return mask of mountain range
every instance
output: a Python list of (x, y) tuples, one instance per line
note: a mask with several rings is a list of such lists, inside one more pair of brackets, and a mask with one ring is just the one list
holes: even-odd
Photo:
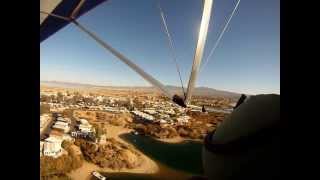
[[(40, 85), (42, 85), (50, 87), (71, 88), (77, 88), (81, 89), (85, 88), (89, 89), (92, 88), (94, 89), (99, 88), (103, 89), (120, 90), (130, 90), (130, 89), (146, 91), (153, 91), (157, 88), (144, 86), (105, 86), (88, 84), (78, 83), (69, 82), (55, 81), (40, 81)], [(193, 92), (193, 95), (198, 96), (206, 96), (223, 97), (227, 98), (238, 99), (239, 98), (241, 94), (233, 92), (226, 91), (205, 87), (196, 87)], [(172, 92), (178, 94), (182, 95), (181, 87), (169, 85), (166, 85), (167, 89)]]

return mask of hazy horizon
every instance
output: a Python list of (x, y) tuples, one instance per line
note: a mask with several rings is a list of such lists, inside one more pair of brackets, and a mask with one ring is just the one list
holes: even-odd
[[(53, 83), (66, 83), (82, 85), (96, 86), (107, 87), (115, 87), (132, 88), (136, 87), (147, 88), (156, 88), (151, 85), (149, 84), (139, 86), (131, 85), (114, 85), (110, 84), (106, 85), (100, 84), (88, 83), (74, 82), (76, 81), (70, 82), (66, 81), (48, 80), (40, 80), (40, 84), (44, 82)], [(194, 87), (197, 88), (208, 88), (214, 90), (227, 92), (232, 93), (241, 94), (254, 95), (256, 94), (252, 94), (241, 92), (231, 91), (227, 90), (214, 88), (213, 87), (199, 86)], [(177, 88), (181, 88), (181, 86), (177, 85), (164, 84), (166, 85), (164, 86), (168, 86)], [(260, 93), (263, 94), (279, 94), (280, 96), (280, 93)]]

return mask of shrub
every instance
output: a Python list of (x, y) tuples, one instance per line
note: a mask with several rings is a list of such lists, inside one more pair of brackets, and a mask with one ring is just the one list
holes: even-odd
[(46, 113), (50, 113), (50, 105), (46, 104), (42, 104), (41, 106), (40, 104), (40, 115)]
[(63, 147), (61, 148), (68, 149), (73, 143), (72, 142), (64, 140), (61, 145)]
[(46, 156), (41, 157), (40, 160), (40, 173), (41, 179), (66, 179), (68, 178), (65, 174), (82, 166), (83, 161), (83, 157), (81, 156), (75, 155), (70, 145), (69, 145), (67, 149), (66, 150), (68, 151), (68, 155), (63, 155), (57, 158), (50, 157)]

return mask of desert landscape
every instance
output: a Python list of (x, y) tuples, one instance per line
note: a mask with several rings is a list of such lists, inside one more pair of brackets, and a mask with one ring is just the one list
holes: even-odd
[(105, 175), (109, 173), (131, 173), (145, 175), (152, 175), (155, 179), (157, 174), (175, 176), (173, 177), (184, 179), (201, 172), (200, 168), (197, 173), (174, 167), (160, 156), (163, 152), (151, 156), (142, 149), (136, 142), (152, 141), (150, 147), (158, 143), (177, 145), (188, 145), (191, 141), (200, 145), (190, 145), (199, 147), (207, 133), (213, 131), (228, 114), (218, 111), (203, 111), (202, 106), (208, 109), (225, 110), (231, 109), (237, 94), (230, 94), (226, 92), (222, 97), (220, 91), (214, 96), (202, 96), (198, 94), (193, 100), (190, 108), (183, 108), (175, 104), (150, 87), (141, 88), (117, 87), (100, 87), (89, 85), (52, 82), (41, 83), (40, 114), (41, 134), (40, 144), (41, 174), (41, 179), (70, 179), (85, 180), (93, 178), (92, 172), (98, 172)]

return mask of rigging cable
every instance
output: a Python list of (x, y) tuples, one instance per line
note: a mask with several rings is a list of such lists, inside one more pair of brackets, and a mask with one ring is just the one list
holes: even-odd
[(133, 70), (141, 76), (147, 81), (162, 92), (171, 100), (174, 96), (163, 84), (154, 78), (149, 74), (147, 73), (141, 68), (134, 63), (128, 58), (101, 39), (94, 33), (90, 31), (74, 19), (71, 17), (66, 17), (58, 15), (52, 13), (48, 13), (43, 11), (40, 11), (40, 13), (46, 14), (72, 23), (77, 27), (83, 32), (88, 35), (100, 45), (105, 49), (107, 50), (115, 56), (121, 61), (127, 65)]
[(181, 75), (180, 69), (177, 61), (177, 57), (174, 49), (173, 40), (169, 32), (167, 24), (165, 18), (165, 16), (160, 4), (160, 1), (158, 1), (158, 7), (160, 12), (162, 23), (164, 27), (166, 35), (167, 36), (170, 48), (176, 68), (177, 71), (179, 76), (182, 89), (184, 96), (185, 98), (186, 96)]
[(200, 70), (201, 73), (202, 71), (205, 67), (209, 61), (210, 58), (217, 47), (229, 24), (236, 11), (241, 0), (238, 0), (234, 8), (225, 25), (218, 38), (210, 52), (207, 58), (206, 59), (205, 63), (203, 65)]

